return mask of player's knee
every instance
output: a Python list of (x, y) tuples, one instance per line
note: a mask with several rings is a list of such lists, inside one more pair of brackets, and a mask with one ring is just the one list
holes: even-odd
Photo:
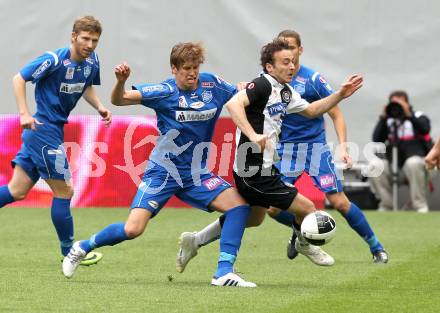
[(128, 225), (126, 224), (124, 229), (126, 234), (129, 239), (133, 239), (142, 235), (142, 234), (144, 230), (145, 229), (137, 225)]
[(23, 200), (25, 199), (28, 193), (27, 191), (21, 190), (10, 190), (11, 195), (14, 199), (14, 200), (18, 201)]
[(274, 217), (276, 216), (280, 213), (280, 209), (272, 207), (271, 206), (268, 210), (267, 208), (267, 213), (270, 217)]
[(328, 199), (333, 208), (342, 213), (347, 213), (349, 210), (350, 206), (350, 202), (348, 198), (343, 194), (335, 196), (331, 197), (328, 197)]

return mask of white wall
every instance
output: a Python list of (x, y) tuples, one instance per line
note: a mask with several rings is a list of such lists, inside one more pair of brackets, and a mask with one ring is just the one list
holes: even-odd
[[(181, 41), (203, 41), (208, 51), (207, 60), (203, 69), (215, 72), (233, 82), (253, 79), (259, 71), (259, 49), (282, 29), (291, 28), (300, 32), (303, 38), (304, 54), (301, 62), (318, 70), (336, 87), (348, 75), (355, 72), (365, 75), (365, 87), (342, 107), (348, 121), (349, 139), (363, 145), (370, 140), (373, 127), (390, 91), (397, 88), (407, 90), (415, 107), (427, 113), (433, 121), (433, 135), (440, 135), (440, 126), (435, 124), (440, 110), (438, 105), (440, 90), (437, 78), (440, 72), (439, 58), (440, 2), (425, 0), (414, 1), (334, 0), (297, 1), (281, 0), (252, 1), (228, 0), (145, 1), (137, 0), (80, 1), (50, 0), (29, 1), (21, 0), (0, 0), (0, 24), (3, 31), (1, 40), (0, 91), (1, 100), (0, 113), (17, 113), (11, 89), (11, 78), (27, 61), (49, 49), (54, 49), (68, 44), (73, 20), (80, 15), (92, 14), (102, 21), (104, 31), (97, 50), (102, 64), (102, 85), (99, 89), (99, 95), (108, 103), (113, 80), (112, 67), (124, 59), (132, 65), (132, 82), (146, 81), (151, 82), (160, 81), (170, 75), (168, 62), (170, 49), (174, 43)], [(114, 114), (152, 114), (142, 107), (124, 108), (112, 107)], [(74, 113), (79, 114), (93, 114), (92, 110), (84, 102), (80, 102)], [(335, 139), (332, 133), (328, 140)]]

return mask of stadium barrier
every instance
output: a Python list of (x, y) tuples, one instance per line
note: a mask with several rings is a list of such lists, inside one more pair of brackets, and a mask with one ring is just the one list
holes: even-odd
[[(114, 116), (112, 125), (108, 128), (104, 127), (98, 116), (74, 115), (69, 118), (69, 122), (65, 127), (65, 147), (68, 157), (75, 189), (75, 193), (72, 203), (72, 207), (128, 207), (136, 191), (146, 165), (146, 161), (154, 146), (155, 139), (158, 134), (155, 116)], [(234, 141), (235, 127), (230, 118), (220, 118), (216, 125), (213, 140), (214, 145), (211, 151), (209, 162), (209, 168), (229, 182), (233, 184), (232, 170), (235, 147)], [(14, 158), (22, 143), (21, 134), (22, 130), (19, 125), (19, 119), (17, 115), (0, 115), (0, 186), (8, 183), (13, 171), (10, 161)], [(52, 199), (52, 193), (44, 181), (40, 180), (34, 187), (25, 200), (16, 202), (10, 205), (20, 207), (49, 207)], [(313, 184), (312, 180), (306, 175), (302, 175), (298, 182), (297, 186), (301, 193), (312, 200), (318, 208), (324, 207), (324, 195)], [(165, 207), (189, 207), (174, 196)]]

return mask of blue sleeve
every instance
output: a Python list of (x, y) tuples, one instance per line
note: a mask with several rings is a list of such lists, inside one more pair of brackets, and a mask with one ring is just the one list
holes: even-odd
[(22, 77), (25, 81), (30, 81), (34, 83), (48, 76), (48, 75), (58, 63), (58, 58), (56, 54), (49, 51), (44, 54), (38, 57), (34, 60), (29, 63), (19, 71)]
[(98, 56), (95, 52), (94, 55), (96, 71), (92, 81), (92, 85), (101, 85), (100, 76), (100, 66)]
[(315, 72), (313, 76), (312, 77), (311, 81), (313, 88), (317, 94), (320, 99), (324, 98), (334, 93), (334, 90), (321, 74)]
[(164, 108), (163, 100), (172, 95), (175, 91), (171, 85), (167, 83), (163, 83), (159, 84), (137, 84), (132, 86), (132, 89), (140, 91), (142, 96), (142, 105), (149, 107), (153, 109), (159, 109)]
[(236, 86), (226, 81), (220, 77), (219, 76), (215, 76), (216, 80), (216, 85), (222, 94), (223, 97), (222, 106), (233, 97), (238, 90), (237, 90)]

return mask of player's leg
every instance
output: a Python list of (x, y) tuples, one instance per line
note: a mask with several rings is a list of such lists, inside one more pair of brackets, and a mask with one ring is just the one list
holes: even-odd
[[(226, 215), (223, 214), (214, 221), (199, 231), (189, 232), (183, 232), (179, 238), (179, 246), (176, 261), (176, 270), (180, 273), (184, 272), (185, 269), (190, 260), (197, 255), (200, 248), (213, 242), (219, 240)], [(247, 222), (246, 227), (255, 227), (260, 225), (263, 221), (265, 217), (266, 208), (256, 206), (252, 206), (250, 215)]]
[(219, 194), (211, 203), (209, 208), (217, 211), (223, 213), (225, 217), (220, 236), (220, 255), (216, 272), (212, 280), (211, 284), (218, 286), (256, 287), (255, 283), (247, 282), (234, 273), (233, 266), (236, 260), (246, 225), (250, 212), (250, 207), (238, 193), (234, 188), (228, 188)]
[(368, 244), (375, 263), (388, 263), (388, 256), (383, 247), (376, 237), (373, 231), (361, 209), (355, 204), (349, 201), (344, 192), (337, 192), (335, 193), (330, 193), (326, 194), (327, 198), (332, 206), (342, 215), (353, 230)]
[(0, 208), (8, 204), (19, 200), (23, 200), (35, 184), (35, 181), (31, 179), (24, 169), (19, 165), (15, 165), (12, 178), (7, 185), (0, 187)]
[(334, 259), (327, 253), (319, 247), (309, 244), (304, 238), (301, 233), (300, 226), (304, 217), (312, 212), (317, 211), (312, 201), (302, 195), (297, 193), (287, 210), (295, 215), (295, 219), (293, 224), (293, 228), (297, 238), (295, 240), (295, 248), (297, 252), (305, 256), (314, 263), (321, 266), (330, 266), (334, 264)]
[(174, 181), (169, 182), (167, 172), (154, 168), (147, 168), (142, 182), (138, 187), (137, 193), (133, 199), (130, 212), (127, 220), (124, 224), (122, 222), (110, 224), (103, 229), (86, 240), (79, 241), (74, 244), (68, 255), (64, 258), (62, 267), (64, 275), (69, 278), (74, 274), (80, 262), (88, 252), (103, 246), (112, 246), (137, 237), (143, 233), (150, 219), (159, 213), (160, 210), (179, 187)]
[(67, 182), (63, 180), (53, 179), (46, 179), (46, 181), (53, 193), (53, 198), (51, 208), (51, 218), (60, 242), (61, 252), (63, 256), (66, 256), (72, 247), (74, 238), (74, 228), (73, 219), (70, 206), (74, 191), (73, 190), (73, 186), (71, 181)]
[(72, 277), (81, 261), (86, 257), (86, 255), (95, 249), (104, 246), (113, 246), (125, 241), (133, 239), (141, 235), (153, 213), (142, 208), (136, 208), (131, 210), (126, 223), (114, 223), (107, 226), (97, 233), (89, 238), (90, 239), (75, 242), (68, 254), (64, 259), (62, 267), (63, 273), (67, 278)]
[[(210, 212), (217, 211), (225, 214), (224, 220), (220, 232), (220, 255), (217, 269), (211, 284), (225, 286), (251, 287), (255, 287), (255, 284), (247, 282), (233, 272), (233, 268), (241, 242), (244, 231), (250, 212), (250, 207), (245, 201), (231, 185), (220, 177), (212, 174), (207, 174), (201, 176), (201, 184), (188, 186), (175, 195), (179, 198), (194, 207)], [(179, 253), (176, 262), (176, 267), (179, 272), (179, 255), (183, 249), (179, 249)]]
[(12, 202), (24, 199), (34, 185), (39, 180), (40, 176), (30, 156), (30, 152), (24, 144), (23, 144), (20, 150), (17, 154), (15, 158), (11, 162), (11, 164), (14, 168), (13, 175), (11, 179), (7, 185), (0, 187), (0, 208)]

